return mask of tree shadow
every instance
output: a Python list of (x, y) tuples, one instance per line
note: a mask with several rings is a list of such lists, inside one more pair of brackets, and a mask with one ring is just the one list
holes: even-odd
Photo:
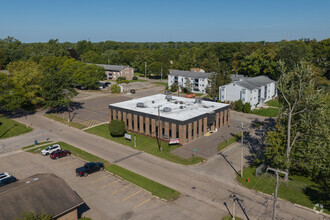
[[(61, 114), (67, 112), (68, 110), (66, 106), (62, 106), (60, 107), (54, 107), (49, 109), (46, 113), (46, 114), (50, 114), (54, 113)], [(71, 104), (70, 102), (69, 108), (70, 112), (72, 112), (76, 110), (83, 109), (84, 109), (83, 104), (85, 103), (81, 102), (72, 102)]]
[(0, 138), (2, 138), (4, 136), (11, 130), (15, 127), (17, 126), (16, 122), (14, 125), (2, 134), (1, 134)]
[(329, 204), (329, 199), (330, 201), (329, 194), (324, 191), (320, 188), (315, 188), (312, 186), (308, 186), (303, 190), (305, 194), (305, 196), (306, 194), (313, 203), (314, 204), (322, 204), (324, 208), (329, 210), (330, 209)]
[(81, 218), (83, 213), (89, 211), (90, 209), (90, 207), (85, 203), (81, 204), (77, 209), (78, 213), (78, 218), (80, 219)]
[(29, 110), (20, 109), (22, 110), (10, 111), (0, 110), (0, 114), (8, 118), (12, 118), (13, 119), (22, 117), (26, 117), (30, 115), (32, 115), (36, 112), (35, 111)]

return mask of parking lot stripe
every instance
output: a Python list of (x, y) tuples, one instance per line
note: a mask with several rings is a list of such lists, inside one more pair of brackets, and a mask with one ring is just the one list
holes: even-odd
[(90, 183), (95, 183), (101, 180), (110, 176), (112, 175), (106, 175), (108, 176), (104, 176)]
[(117, 180), (112, 182), (100, 188), (101, 189), (103, 189), (121, 180), (118, 180), (120, 179)]
[(150, 198), (146, 200), (134, 207), (135, 208), (136, 208), (142, 205), (152, 199)]
[(125, 201), (134, 196), (138, 194), (142, 191), (142, 189), (140, 190), (137, 192), (136, 192), (133, 194), (129, 196), (122, 200), (123, 201)]
[(117, 193), (130, 186), (131, 185), (129, 185), (122, 187), (122, 188), (117, 190), (112, 193), (113, 195)]

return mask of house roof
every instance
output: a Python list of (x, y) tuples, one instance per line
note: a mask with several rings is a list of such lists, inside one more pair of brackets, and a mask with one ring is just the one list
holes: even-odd
[(190, 71), (174, 70), (168, 75), (175, 76), (189, 77), (194, 78), (207, 78), (213, 73), (198, 72)]
[(231, 74), (230, 77), (233, 83), (235, 81), (239, 81), (250, 78), (243, 75), (237, 74)]
[(37, 174), (25, 179), (0, 187), (0, 219), (15, 219), (20, 217), (26, 211), (34, 211), (37, 213), (44, 213), (53, 215), (55, 217), (73, 209), (84, 203), (77, 193), (69, 187), (64, 180), (53, 174)]
[(99, 64), (95, 64), (98, 66), (104, 67), (105, 70), (110, 71), (118, 71), (118, 72), (130, 66), (111, 65)]
[(258, 76), (256, 77), (244, 79), (241, 81), (235, 81), (234, 83), (243, 87), (250, 90), (256, 89), (266, 85), (270, 83), (274, 83), (276, 81), (272, 80), (266, 76)]

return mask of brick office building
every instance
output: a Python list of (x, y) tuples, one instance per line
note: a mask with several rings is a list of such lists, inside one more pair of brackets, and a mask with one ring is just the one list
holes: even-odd
[(147, 136), (156, 137), (157, 134), (164, 140), (175, 139), (179, 138), (180, 145), (182, 145), (202, 136), (208, 132), (229, 124), (230, 120), (230, 112), (229, 105), (227, 104), (204, 101), (197, 99), (189, 99), (180, 97), (158, 94), (156, 95), (150, 96), (112, 104), (109, 104), (109, 123), (113, 120), (118, 119), (124, 121), (128, 131), (139, 133)]

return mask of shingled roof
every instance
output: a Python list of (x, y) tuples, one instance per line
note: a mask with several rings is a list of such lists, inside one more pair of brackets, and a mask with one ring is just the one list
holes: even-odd
[(25, 210), (26, 212), (34, 211), (37, 213), (42, 213), (50, 214), (54, 217), (57, 217), (76, 208), (84, 203), (77, 193), (68, 186), (64, 180), (53, 174), (38, 174), (22, 180), (0, 187), (0, 219), (15, 219), (21, 217)]
[(194, 78), (207, 78), (213, 73), (198, 72), (190, 71), (174, 70), (168, 75), (175, 76), (187, 77)]
[(232, 82), (243, 87), (250, 90), (256, 89), (266, 85), (270, 83), (272, 83), (276, 81), (272, 80), (266, 76), (256, 76), (258, 77), (244, 79), (243, 81), (238, 81)]
[(107, 71), (118, 71), (118, 72), (124, 69), (125, 68), (130, 67), (128, 66), (112, 65), (99, 64), (95, 64), (98, 66), (105, 67), (103, 68)]

